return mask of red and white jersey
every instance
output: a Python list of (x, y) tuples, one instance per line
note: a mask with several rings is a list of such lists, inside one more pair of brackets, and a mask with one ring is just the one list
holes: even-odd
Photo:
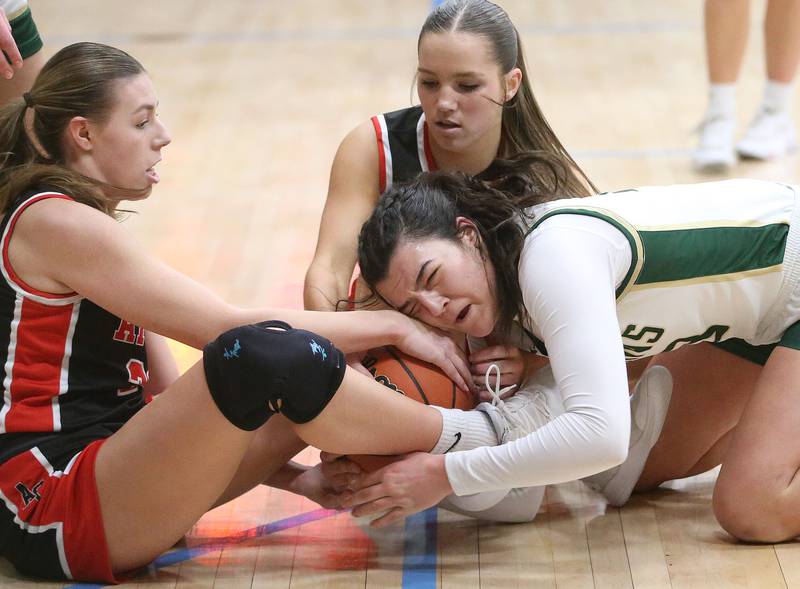
[(147, 371), (144, 330), (116, 316), (76, 293), (56, 294), (40, 291), (25, 283), (16, 273), (10, 262), (8, 252), (16, 222), (28, 207), (45, 199), (72, 199), (64, 194), (50, 191), (31, 191), (20, 196), (8, 209), (0, 225), (2, 252), (0, 286), (0, 379), (3, 395), (0, 411), (0, 461), (31, 447), (53, 432), (69, 433), (99, 426), (112, 433), (144, 405), (143, 386), (147, 379)]
[(379, 160), (380, 194), (384, 193), (396, 182), (401, 182), (412, 179), (422, 172), (433, 171), (437, 169), (431, 150), (427, 124), (421, 107), (417, 106), (374, 116), (371, 120), (375, 131)]

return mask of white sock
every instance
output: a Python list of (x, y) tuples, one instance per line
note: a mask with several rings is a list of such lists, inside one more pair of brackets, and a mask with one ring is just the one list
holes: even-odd
[(787, 112), (792, 95), (793, 85), (790, 83), (781, 83), (769, 80), (766, 83), (761, 109), (766, 111), (775, 112)]
[(707, 112), (707, 118), (718, 117), (718, 116), (729, 117), (735, 116), (736, 100), (736, 84), (711, 84), (709, 88), (709, 98)]
[(441, 454), (451, 451), (462, 451), (484, 446), (494, 446), (498, 444), (496, 433), (487, 415), (480, 411), (465, 411), (458, 409), (450, 409), (434, 406), (442, 415), (443, 420), (442, 433), (431, 453), (436, 454)]

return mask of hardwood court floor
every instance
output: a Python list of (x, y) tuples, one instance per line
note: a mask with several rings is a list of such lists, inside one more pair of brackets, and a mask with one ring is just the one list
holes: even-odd
[[(370, 115), (410, 105), (417, 33), (430, 5), (427, 0), (235, 0), (213, 3), (196, 0), (71, 0), (30, 0), (49, 52), (75, 40), (100, 40), (129, 50), (146, 65), (160, 94), (161, 115), (174, 136), (161, 165), (162, 183), (125, 223), (148, 250), (238, 304), (300, 307), (303, 275), (313, 252), (332, 156), (345, 133)], [(578, 482), (549, 488), (545, 507), (535, 523), (515, 526), (486, 524), (440, 512), (388, 531), (372, 532), (346, 514), (330, 515), (304, 500), (276, 490), (259, 489), (206, 515), (167, 559), (127, 584), (172, 587), (521, 587), (615, 587), (657, 588), (800, 587), (800, 549), (796, 544), (751, 547), (734, 543), (716, 524), (709, 508), (714, 472), (636, 498), (622, 510), (610, 508)], [(504, 3), (523, 36), (534, 89), (554, 129), (601, 189), (707, 180), (690, 170), (688, 155), (705, 102), (700, 3), (690, 0), (656, 3), (627, 0), (510, 0)], [(763, 0), (753, 4), (752, 34), (740, 85), (740, 121), (743, 128), (758, 103), (763, 77), (761, 19)], [(800, 182), (797, 155), (776, 163), (738, 165), (729, 175)], [(4, 563), (0, 576), (2, 588), (61, 587), (20, 578)], [(184, 369), (198, 358), (197, 351), (173, 347)], [(313, 461), (311, 450), (300, 458)]]

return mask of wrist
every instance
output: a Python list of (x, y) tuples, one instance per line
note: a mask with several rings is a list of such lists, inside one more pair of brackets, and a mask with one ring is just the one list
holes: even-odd
[(384, 314), (387, 327), (385, 332), (388, 336), (390, 340), (387, 344), (395, 346), (399, 344), (402, 340), (406, 338), (409, 332), (410, 323), (410, 319), (396, 311), (390, 310), (374, 311), (373, 313), (380, 313)]
[(285, 464), (266, 481), (266, 485), (295, 493), (300, 493), (300, 476), (312, 467), (290, 461)]
[(446, 455), (442, 454), (438, 455), (431, 455), (431, 470), (432, 480), (436, 482), (437, 487), (445, 496), (453, 493), (453, 489), (448, 477), (446, 467)]

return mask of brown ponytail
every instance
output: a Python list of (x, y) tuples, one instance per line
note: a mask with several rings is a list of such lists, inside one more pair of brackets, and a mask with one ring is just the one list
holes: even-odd
[(64, 131), (72, 117), (80, 116), (102, 123), (113, 107), (114, 85), (117, 81), (143, 73), (144, 69), (138, 61), (119, 49), (96, 43), (78, 43), (65, 47), (48, 60), (25, 97), (10, 103), (0, 109), (0, 211), (5, 211), (20, 193), (37, 186), (44, 186), (61, 191), (79, 201), (113, 216), (120, 198), (136, 196), (141, 192), (115, 188), (66, 168), (63, 150)]

